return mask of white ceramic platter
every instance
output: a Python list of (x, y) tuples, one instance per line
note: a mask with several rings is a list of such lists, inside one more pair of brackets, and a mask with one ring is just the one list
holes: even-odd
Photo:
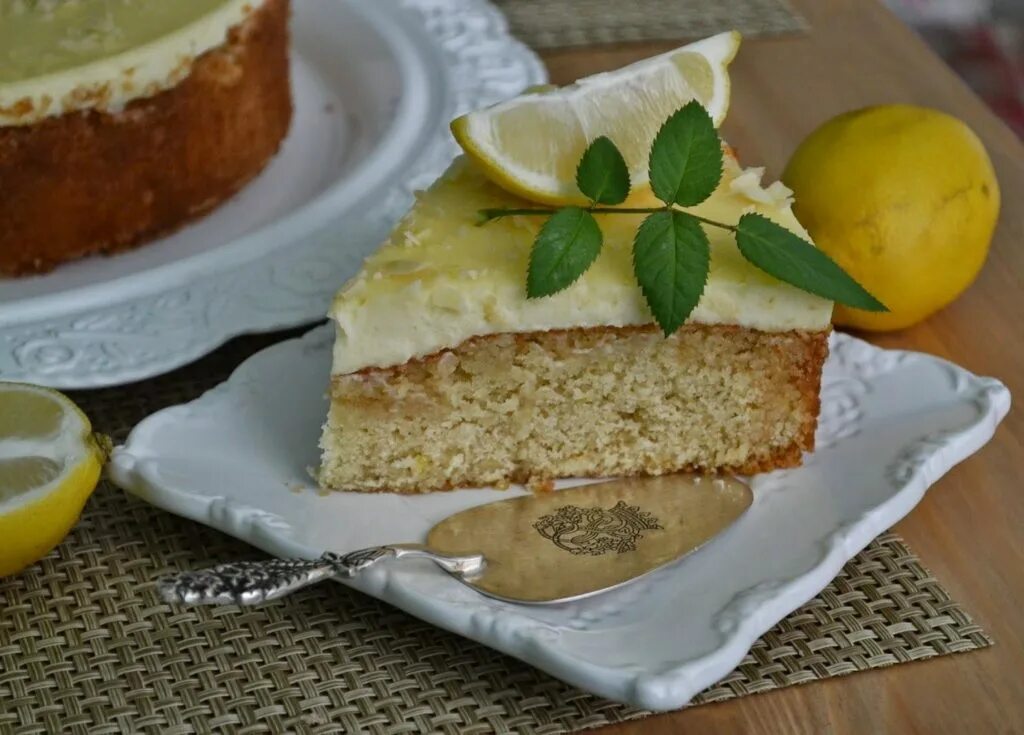
[[(481, 596), (428, 563), (376, 566), (360, 577), (353, 586), (437, 625), (517, 657), (575, 685), (606, 697), (651, 709), (677, 708), (733, 669), (761, 634), (824, 588), (844, 564), (875, 537), (909, 512), (938, 478), (985, 443), (1009, 408), (1011, 396), (1002, 384), (927, 355), (881, 350), (845, 335), (835, 335), (825, 373), (817, 448), (801, 468), (754, 477), (755, 504), (734, 526), (692, 556), (620, 589), (588, 600), (547, 608), (512, 605)], [(327, 549), (341, 552), (388, 542), (422, 541), (432, 525), (453, 512), (525, 491), (480, 489), (414, 496), (317, 492), (308, 472), (318, 461), (316, 446), (324, 415), (333, 335), (329, 327), (319, 327), (302, 338), (272, 346), (244, 363), (227, 382), (191, 403), (162, 411), (141, 422), (112, 457), (111, 475), (118, 484), (157, 506), (210, 525), (277, 555), (312, 557)]]
[(171, 236), (126, 253), (69, 263), (44, 276), (0, 280), (0, 377), (72, 389), (117, 384), (163, 373), (209, 352), (231, 336), (312, 322), (324, 316), (332, 295), (383, 238), (410, 203), (414, 189), (425, 187), (443, 170), (456, 151), (447, 123), (461, 112), (501, 100), (545, 79), (543, 68), (533, 54), (509, 36), (503, 16), (484, 0), (302, 0), (292, 3), (292, 72), (295, 112), (289, 136), (270, 166), (235, 198), (205, 218)]

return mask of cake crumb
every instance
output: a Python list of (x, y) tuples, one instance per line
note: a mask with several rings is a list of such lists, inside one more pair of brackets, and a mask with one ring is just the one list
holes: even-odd
[(350, 490), (419, 493), (458, 487), (506, 487), (523, 482), (531, 493), (551, 493), (556, 477), (607, 477), (695, 471), (745, 474), (800, 465), (801, 451), (811, 449), (819, 402), (819, 375), (827, 350), (828, 331), (771, 333), (726, 326), (691, 325), (666, 340), (656, 326), (611, 327), (482, 336), (406, 364), (332, 378), (331, 409), (323, 436), (325, 464), (319, 478), (326, 486)]
[(527, 482), (527, 487), (533, 494), (543, 494), (550, 493), (555, 491), (555, 483), (553, 479), (549, 478), (532, 478)]

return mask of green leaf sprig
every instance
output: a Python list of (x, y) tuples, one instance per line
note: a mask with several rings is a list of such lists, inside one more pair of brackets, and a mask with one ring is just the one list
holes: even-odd
[(886, 307), (851, 277), (834, 261), (807, 241), (760, 214), (746, 213), (735, 223), (717, 222), (678, 208), (699, 205), (716, 190), (723, 172), (722, 144), (709, 114), (699, 103), (693, 100), (668, 118), (653, 141), (649, 157), (649, 179), (653, 193), (665, 206), (656, 208), (619, 208), (630, 193), (629, 169), (621, 153), (609, 138), (602, 136), (590, 143), (578, 164), (576, 182), (579, 189), (590, 201), (589, 207), (481, 209), (481, 223), (512, 215), (550, 215), (538, 233), (531, 251), (526, 282), (528, 298), (544, 298), (571, 286), (598, 258), (604, 238), (594, 215), (647, 214), (633, 238), (633, 272), (652, 314), (666, 336), (676, 332), (697, 305), (706, 286), (710, 265), (710, 245), (704, 226), (718, 227), (734, 233), (740, 253), (757, 268), (802, 290), (849, 306), (872, 311), (887, 311)]

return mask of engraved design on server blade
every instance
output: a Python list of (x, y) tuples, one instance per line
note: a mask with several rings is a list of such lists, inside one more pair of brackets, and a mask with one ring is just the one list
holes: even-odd
[(637, 542), (647, 530), (663, 530), (658, 518), (636, 506), (627, 505), (624, 501), (619, 501), (613, 508), (584, 508), (572, 505), (563, 506), (553, 513), (542, 516), (533, 525), (540, 535), (550, 540), (558, 547), (575, 555), (601, 555), (612, 552), (623, 553), (635, 550)]

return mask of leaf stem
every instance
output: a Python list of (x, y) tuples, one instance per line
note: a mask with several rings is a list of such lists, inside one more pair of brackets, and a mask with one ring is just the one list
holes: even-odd
[[(715, 221), (686, 211), (663, 207), (653, 208), (599, 207), (593, 207), (586, 210), (592, 214), (651, 214), (667, 210), (675, 211), (704, 224), (735, 232), (737, 230), (736, 226)], [(480, 224), (485, 224), (493, 220), (508, 216), (536, 216), (551, 215), (559, 210), (542, 208), (479, 209), (480, 219)]]
[(738, 229), (736, 225), (731, 225), (702, 217), (682, 210), (673, 210), (700, 222), (705, 224), (727, 230), (735, 233)]

